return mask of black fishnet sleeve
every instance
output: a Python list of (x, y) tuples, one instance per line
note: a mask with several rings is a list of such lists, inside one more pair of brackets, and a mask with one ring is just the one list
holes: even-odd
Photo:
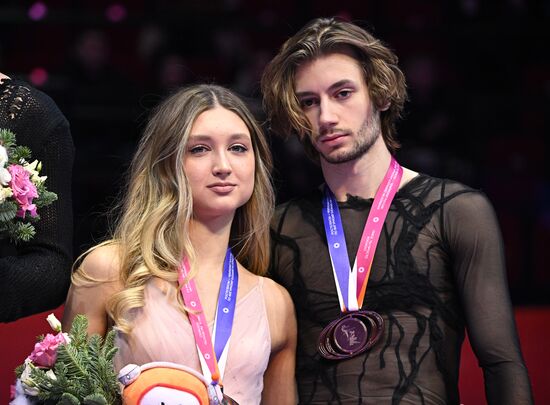
[(494, 210), (485, 195), (478, 193), (467, 193), (456, 197), (443, 206), (442, 215), (444, 233), (452, 255), (454, 273), (458, 295), (461, 300), (468, 332), (472, 347), (483, 370), (488, 404), (529, 404), (533, 402), (528, 374), (521, 353), (511, 304), (508, 291), (502, 239)]
[(36, 235), (30, 242), (15, 245), (6, 240), (0, 241), (0, 322), (7, 322), (59, 306), (64, 301), (69, 286), (73, 255), (72, 250), (73, 220), (71, 190), (71, 175), (74, 157), (74, 148), (68, 122), (51, 98), (43, 93), (18, 80), (6, 81), (0, 87), (0, 128), (8, 128), (16, 134), (18, 144), (30, 147), (33, 154), (32, 158), (41, 161), (43, 166), (41, 174), (47, 176), (46, 187), (57, 194), (58, 200), (49, 206), (37, 209), (41, 219), (35, 223)]

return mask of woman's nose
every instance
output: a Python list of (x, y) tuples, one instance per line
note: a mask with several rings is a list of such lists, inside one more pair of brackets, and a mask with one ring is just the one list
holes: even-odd
[(231, 173), (231, 165), (227, 156), (225, 152), (221, 152), (216, 155), (216, 159), (213, 166), (213, 171), (214, 175), (220, 176), (221, 175), (227, 175)]

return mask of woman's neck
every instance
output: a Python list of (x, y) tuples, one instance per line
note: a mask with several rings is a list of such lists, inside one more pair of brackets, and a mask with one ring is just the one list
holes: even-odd
[(213, 220), (203, 221), (199, 219), (193, 219), (190, 224), (190, 237), (196, 256), (196, 262), (199, 269), (199, 274), (212, 273), (210, 272), (221, 273), (222, 268), (229, 242), (232, 221), (233, 217), (229, 218), (218, 218)]

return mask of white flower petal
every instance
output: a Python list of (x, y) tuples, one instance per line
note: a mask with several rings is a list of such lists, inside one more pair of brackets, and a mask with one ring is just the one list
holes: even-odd
[(8, 160), (8, 156), (6, 148), (1, 145), (0, 146), (0, 167), (4, 167)]
[(2, 167), (1, 169), (0, 167), (0, 183), (5, 186), (11, 181), (11, 175), (8, 170)]
[(61, 323), (56, 317), (56, 316), (52, 313), (47, 316), (47, 321), (52, 329), (57, 332), (61, 332), (62, 327)]

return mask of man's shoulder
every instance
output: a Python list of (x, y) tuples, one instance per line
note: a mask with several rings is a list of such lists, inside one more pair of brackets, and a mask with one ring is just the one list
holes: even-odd
[(419, 174), (416, 178), (412, 179), (405, 187), (401, 195), (405, 198), (412, 198), (423, 201), (424, 205), (437, 204), (443, 204), (462, 195), (473, 194), (483, 195), (483, 192), (458, 181), (446, 178), (436, 177), (424, 174)]
[(485, 217), (492, 214), (494, 210), (491, 202), (485, 192), (481, 190), (467, 185), (459, 181), (445, 178), (440, 178), (423, 175), (420, 184), (415, 185), (415, 189), (409, 192), (422, 201), (423, 206), (436, 211), (441, 210), (447, 218), (461, 218), (462, 221), (476, 221), (481, 217)]

